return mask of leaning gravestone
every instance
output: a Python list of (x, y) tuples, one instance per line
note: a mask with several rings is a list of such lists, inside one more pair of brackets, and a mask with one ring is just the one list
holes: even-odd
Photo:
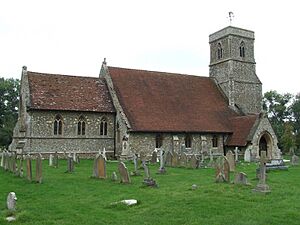
[(260, 171), (259, 182), (256, 187), (253, 191), (263, 193), (267, 193), (271, 192), (269, 187), (266, 183), (266, 161), (267, 163), (266, 151), (261, 151), (260, 164)]
[(42, 183), (42, 155), (39, 153), (36, 160), (36, 182), (38, 183)]
[(156, 164), (157, 162), (157, 153), (155, 150), (152, 154), (151, 161), (152, 164)]
[(32, 168), (31, 157), (32, 156), (28, 155), (26, 157), (26, 174), (27, 180), (32, 181)]
[(230, 180), (229, 162), (225, 156), (221, 156), (217, 158), (215, 165), (215, 171), (216, 169), (215, 178), (216, 182), (229, 182)]
[(233, 155), (232, 151), (229, 150), (226, 155), (227, 160), (228, 159), (230, 170), (230, 172), (234, 172), (235, 170), (236, 164), (235, 166), (235, 162), (234, 153)]
[(299, 165), (299, 157), (298, 156), (294, 154), (291, 159), (291, 165), (295, 166), (298, 165)]
[(121, 183), (131, 183), (130, 177), (128, 171), (127, 167), (126, 166), (123, 162), (119, 162), (118, 168), (120, 175)]
[(7, 208), (8, 210), (15, 211), (16, 209), (16, 204), (17, 198), (15, 192), (10, 192), (7, 197)]
[(166, 155), (166, 159), (165, 164), (167, 166), (172, 166), (172, 161), (173, 155), (169, 150)]
[(251, 162), (251, 150), (250, 149), (246, 149), (244, 155), (244, 161), (247, 162)]
[(179, 163), (179, 155), (175, 152), (173, 153), (172, 162), (172, 167), (177, 167)]
[(247, 175), (245, 173), (241, 172), (240, 172), (235, 175), (234, 184), (236, 184), (249, 185), (247, 178)]
[(106, 161), (104, 157), (100, 154), (101, 155), (97, 155), (94, 161), (94, 166), (93, 177), (98, 178), (100, 178), (105, 179), (106, 177)]
[(186, 153), (182, 153), (180, 157), (180, 166), (184, 167), (188, 167), (187, 166), (188, 159)]

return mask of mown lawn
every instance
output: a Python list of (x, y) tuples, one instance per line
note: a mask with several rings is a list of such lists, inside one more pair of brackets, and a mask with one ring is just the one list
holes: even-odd
[[(156, 174), (159, 165), (151, 165), (150, 169), (154, 178), (159, 183), (159, 188), (142, 187), (143, 176), (132, 177), (132, 184), (122, 184), (109, 180), (99, 180), (91, 178), (93, 164), (93, 160), (81, 160), (80, 165), (76, 165), (74, 173), (70, 174), (66, 173), (66, 160), (61, 160), (57, 169), (48, 167), (48, 160), (43, 160), (43, 180), (42, 184), (29, 183), (25, 178), (18, 178), (0, 168), (0, 224), (8, 224), (4, 218), (9, 214), (6, 208), (6, 197), (9, 192), (14, 191), (18, 197), (16, 214), (17, 220), (11, 224), (107, 224), (185, 224), (220, 224), (224, 225), (243, 224), (252, 225), (289, 224), (300, 224), (300, 167), (290, 167), (288, 171), (273, 171), (268, 174), (268, 183), (272, 191), (267, 195), (253, 193), (252, 189), (256, 186), (255, 173), (256, 164), (239, 164), (236, 170), (247, 173), (251, 186), (241, 186), (230, 184), (218, 184), (214, 182), (214, 170), (209, 168), (196, 170), (181, 168), (167, 168), (167, 175)], [(110, 204), (124, 199), (137, 199), (140, 203), (135, 206), (112, 205)], [(108, 175), (111, 176), (112, 172), (117, 170), (117, 162), (107, 162)], [(132, 171), (134, 165), (130, 162), (126, 162), (127, 167)], [(199, 189), (191, 190), (191, 184), (196, 184)], [(230, 179), (233, 180), (233, 172)]]

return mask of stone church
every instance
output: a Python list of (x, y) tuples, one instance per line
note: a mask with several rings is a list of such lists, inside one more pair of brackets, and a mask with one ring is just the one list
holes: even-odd
[(25, 152), (67, 152), (72, 151), (86, 153), (94, 153), (105, 148), (108, 153), (115, 157), (128, 157), (135, 153), (146, 155), (160, 149), (167, 151), (176, 152), (184, 151), (190, 153), (213, 155), (223, 155), (227, 151), (237, 148), (242, 152), (249, 148), (254, 159), (259, 157), (261, 151), (265, 149), (269, 158), (280, 158), (280, 151), (277, 146), (277, 138), (267, 117), (262, 111), (262, 84), (256, 74), (254, 51), (254, 32), (230, 26), (209, 35), (210, 54), (209, 77), (113, 67), (107, 65), (105, 59), (102, 65), (99, 77), (83, 77), (32, 72), (23, 67), (21, 82), (19, 116), (14, 132), (13, 142), (10, 147), (12, 150), (21, 149)]

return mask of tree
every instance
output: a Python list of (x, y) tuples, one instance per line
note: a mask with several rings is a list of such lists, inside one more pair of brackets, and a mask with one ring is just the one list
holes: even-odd
[(295, 147), (295, 138), (293, 130), (295, 130), (290, 122), (288, 122), (284, 124), (284, 130), (283, 134), (280, 138), (281, 143), (283, 148), (283, 151), (286, 153), (293, 153), (289, 151)]
[(295, 97), (295, 99), (291, 107), (293, 116), (294, 127), (296, 139), (296, 145), (299, 150), (300, 148), (300, 93), (298, 93)]
[(11, 79), (0, 78), (0, 146), (8, 147), (12, 140), (13, 130), (18, 117), (19, 94), (19, 90), (20, 82), (18, 79), (9, 78)]

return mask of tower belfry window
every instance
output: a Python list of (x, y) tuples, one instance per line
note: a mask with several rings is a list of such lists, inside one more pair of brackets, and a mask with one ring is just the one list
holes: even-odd
[(239, 48), (240, 52), (240, 57), (243, 57), (244, 59), (245, 55), (245, 46), (243, 41), (242, 41)]
[(218, 43), (217, 52), (217, 57), (218, 59), (222, 59), (223, 57), (223, 51), (222, 47), (220, 43)]

